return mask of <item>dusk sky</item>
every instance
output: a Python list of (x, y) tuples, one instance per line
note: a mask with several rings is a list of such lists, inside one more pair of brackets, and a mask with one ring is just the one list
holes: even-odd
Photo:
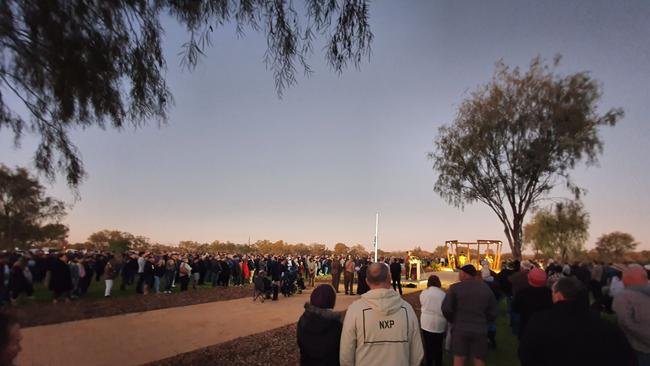
[[(176, 100), (167, 125), (159, 127), (155, 122), (139, 129), (105, 130), (94, 128), (75, 131), (72, 136), (83, 157), (88, 176), (79, 189), (81, 200), (76, 202), (61, 175), (47, 192), (73, 205), (64, 223), (70, 226), (70, 242), (84, 241), (91, 233), (103, 229), (117, 229), (148, 237), (155, 242), (175, 244), (180, 240), (245, 242), (263, 239), (334, 245), (337, 241), (371, 247), (376, 212), (380, 212), (380, 247), (387, 250), (420, 247), (431, 250), (446, 240), (505, 239), (500, 221), (486, 206), (477, 203), (462, 210), (450, 206), (433, 191), (436, 176), (426, 155), (432, 148), (439, 126), (453, 122), (457, 107), (470, 92), (490, 80), (497, 60), (524, 67), (538, 54), (550, 61), (558, 53), (563, 55), (560, 70), (563, 74), (587, 70), (602, 83), (604, 93), (600, 111), (622, 106), (626, 117), (615, 127), (601, 130), (605, 147), (598, 166), (575, 169), (574, 180), (589, 191), (583, 202), (591, 217), (590, 238), (586, 247), (591, 248), (599, 235), (617, 230), (631, 233), (641, 244), (640, 249), (650, 249), (650, 197), (647, 183), (650, 178), (650, 1), (378, 1), (370, 3), (371, 25), (375, 37), (371, 59), (339, 76), (326, 66), (320, 42), (310, 60), (314, 75), (302, 78), (279, 99), (274, 86), (272, 73), (264, 68), (263, 56), (266, 46), (264, 36), (251, 31), (239, 40), (232, 26), (216, 30), (212, 45), (193, 73), (181, 68), (178, 54), (189, 35), (173, 21), (165, 21), (169, 85)], [(19, 150), (13, 149), (11, 131), (4, 129), (0, 136), (0, 163), (33, 167), (34, 136), (25, 137)], [(569, 196), (558, 189), (552, 197)]]

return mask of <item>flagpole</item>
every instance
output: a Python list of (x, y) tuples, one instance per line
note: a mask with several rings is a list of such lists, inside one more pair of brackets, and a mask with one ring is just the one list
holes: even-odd
[(377, 262), (378, 260), (378, 213), (376, 213), (376, 225), (375, 229), (374, 246), (374, 262)]

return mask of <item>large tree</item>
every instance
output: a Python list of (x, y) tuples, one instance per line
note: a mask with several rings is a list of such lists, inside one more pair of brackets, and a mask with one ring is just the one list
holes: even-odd
[(602, 92), (600, 84), (585, 71), (564, 76), (556, 73), (559, 57), (549, 67), (538, 57), (533, 59), (527, 71), (509, 67), (500, 62), (491, 81), (474, 92), (460, 104), (455, 120), (451, 125), (441, 127), (435, 142), (435, 151), (429, 154), (438, 177), (433, 189), (451, 204), (460, 207), (478, 201), (488, 205), (501, 222), (514, 257), (521, 258), (523, 224), (527, 212), (559, 183), (563, 182), (578, 197), (582, 191), (571, 179), (570, 172), (579, 163), (593, 164), (604, 147), (598, 129), (605, 125), (613, 126), (623, 115), (622, 109), (611, 109), (602, 114), (597, 111)]
[(88, 237), (87, 242), (90, 246), (96, 250), (108, 250), (117, 253), (121, 253), (130, 250), (147, 250), (150, 245), (148, 239), (142, 236), (136, 236), (128, 232), (124, 232), (117, 230), (105, 230), (107, 229), (93, 233)]
[(16, 248), (28, 248), (31, 244), (39, 241), (63, 239), (67, 236), (67, 228), (57, 222), (65, 215), (65, 206), (62, 202), (46, 195), (44, 187), (23, 168), (10, 169), (0, 164), (0, 248), (10, 250)]
[(589, 216), (582, 206), (579, 202), (571, 202), (567, 203), (557, 203), (553, 209), (542, 209), (537, 211), (530, 222), (524, 228), (524, 242), (531, 245), (535, 251), (540, 252), (545, 256), (549, 258), (555, 258), (559, 257), (565, 264), (568, 260), (573, 258), (583, 250), (584, 244), (588, 238)]
[[(182, 64), (192, 68), (210, 42), (211, 33), (226, 23), (234, 23), (240, 35), (246, 28), (266, 34), (267, 46), (263, 61), (273, 74), (278, 93), (296, 83), (296, 75), (300, 70), (311, 73), (307, 60), (311, 53), (314, 39), (319, 36), (325, 36), (325, 58), (332, 69), (339, 73), (349, 64), (359, 66), (363, 58), (369, 55), (373, 35), (368, 24), (369, 12), (367, 0), (306, 0), (302, 8), (296, 9), (291, 0), (131, 0), (101, 1), (75, 0), (2, 0), (0, 6), (0, 128), (11, 129), (17, 144), (24, 131), (34, 131), (41, 139), (35, 155), (36, 168), (53, 179), (57, 170), (65, 172), (69, 186), (77, 186), (85, 173), (79, 153), (69, 137), (69, 131), (90, 126), (121, 128), (126, 125), (138, 126), (152, 120), (165, 121), (173, 98), (164, 78), (166, 63), (161, 46), (164, 34), (161, 20), (162, 16), (171, 16), (188, 30), (188, 41), (181, 46)], [(9, 104), (12, 99), (17, 99), (22, 106)]]
[(634, 251), (638, 244), (631, 234), (618, 231), (602, 235), (596, 242), (596, 248), (595, 248), (601, 259), (609, 261), (620, 261), (624, 259), (625, 254)]

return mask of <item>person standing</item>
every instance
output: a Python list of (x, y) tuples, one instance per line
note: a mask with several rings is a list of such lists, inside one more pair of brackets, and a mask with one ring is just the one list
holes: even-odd
[(138, 254), (137, 261), (137, 271), (138, 277), (136, 287), (136, 293), (142, 294), (143, 292), (143, 287), (145, 279), (144, 277), (145, 263), (146, 261), (144, 256), (145, 252), (141, 252)]
[(105, 297), (110, 297), (114, 282), (114, 281), (118, 274), (117, 269), (117, 265), (116, 260), (112, 257), (110, 257), (105, 266), (102, 272), (104, 276), (105, 280)]
[(373, 263), (368, 267), (366, 280), (370, 290), (349, 306), (344, 319), (340, 345), (340, 353), (339, 360), (341, 366), (360, 365), (408, 365), (415, 366), (420, 365), (424, 354), (419, 324), (415, 313), (411, 305), (401, 298), (391, 287), (391, 280), (389, 267), (383, 263)]
[(475, 366), (484, 366), (488, 351), (487, 336), (488, 324), (493, 323), (497, 317), (497, 306), (495, 297), (492, 291), (484, 281), (477, 277), (478, 272), (473, 265), (469, 264), (462, 267), (459, 273), (459, 282), (451, 285), (441, 307), (443, 313), (448, 322), (452, 324), (451, 337), (451, 346), (454, 359), (454, 366), (463, 366), (467, 357), (472, 359)]
[(366, 280), (367, 274), (368, 263), (367, 259), (362, 259), (360, 264), (360, 268), (357, 275), (357, 295), (362, 295), (367, 292), (368, 292), (370, 288), (369, 287)]
[(344, 286), (346, 295), (354, 295), (354, 291), (353, 287), (355, 267), (355, 263), (351, 256), (352, 255), (348, 255), (344, 267)]
[(332, 260), (331, 269), (332, 281), (332, 285), (336, 293), (339, 293), (339, 287), (341, 271), (342, 266), (341, 265), (340, 259), (338, 256), (334, 256)]
[(165, 293), (169, 293), (168, 294), (172, 293), (172, 286), (174, 282), (176, 273), (176, 263), (173, 255), (166, 260), (165, 269), (165, 277), (166, 281), (165, 286)]
[(420, 322), (423, 338), (425, 358), (425, 366), (442, 366), (442, 362), (443, 340), (447, 325), (447, 321), (444, 316), (441, 309), (442, 304), (446, 295), (441, 288), (441, 282), (437, 275), (432, 275), (428, 278), (427, 289), (421, 292), (420, 296), (421, 310), (421, 317)]
[(619, 325), (635, 352), (637, 357), (639, 366), (650, 366), (650, 285), (648, 282), (647, 272), (640, 266), (633, 266), (623, 271), (623, 282), (626, 288), (619, 292), (613, 301), (613, 309), (616, 313)]
[(192, 267), (188, 264), (189, 261), (187, 257), (184, 257), (181, 262), (179, 268), (179, 279), (181, 286), (180, 291), (183, 292), (188, 290), (188, 286), (190, 281), (190, 277), (192, 272)]
[(553, 286), (552, 291), (553, 306), (548, 310), (534, 314), (529, 321), (521, 338), (518, 352), (522, 366), (571, 366), (578, 365), (601, 366), (629, 366), (636, 365), (634, 354), (622, 332), (611, 322), (601, 319), (590, 311), (580, 299), (584, 290), (579, 281), (573, 277), (560, 278)]
[(144, 271), (143, 273), (144, 281), (143, 290), (143, 294), (148, 295), (151, 290), (154, 286), (155, 268), (155, 258), (151, 255), (145, 259)]
[(342, 314), (333, 311), (336, 300), (336, 294), (331, 285), (323, 284), (316, 287), (310, 296), (310, 302), (305, 304), (305, 311), (298, 321), (297, 330), (297, 341), (300, 351), (300, 365), (311, 366), (322, 366), (339, 365), (339, 352), (342, 327)]
[(57, 303), (60, 298), (63, 297), (68, 301), (70, 297), (70, 293), (73, 289), (70, 268), (67, 263), (68, 259), (65, 253), (58, 255), (58, 259), (52, 261), (50, 271), (50, 279), (49, 288), (53, 293), (53, 303)]
[(20, 329), (20, 325), (16, 319), (9, 314), (0, 311), (0, 365), (15, 365), (14, 361), (21, 351), (22, 351), (21, 344), (22, 337)]
[(316, 260), (313, 259), (315, 258), (308, 257), (307, 262), (308, 260), (308, 286), (313, 287), (315, 286), (315, 279), (317, 268), (317, 264)]
[(538, 268), (534, 268), (528, 272), (528, 280), (530, 286), (518, 291), (513, 300), (513, 310), (520, 315), (520, 320), (518, 332), (520, 338), (528, 322), (534, 313), (546, 310), (552, 308), (552, 294), (550, 289), (546, 285), (546, 275), (544, 271)]
[(160, 258), (157, 263), (155, 268), (154, 275), (154, 285), (153, 287), (156, 294), (160, 293), (160, 287), (162, 279), (165, 277), (166, 271), (166, 263), (164, 259)]
[(401, 276), (402, 271), (402, 267), (397, 258), (393, 257), (391, 261), (390, 267), (392, 282), (392, 286), (395, 291), (399, 291), (400, 295), (402, 295)]

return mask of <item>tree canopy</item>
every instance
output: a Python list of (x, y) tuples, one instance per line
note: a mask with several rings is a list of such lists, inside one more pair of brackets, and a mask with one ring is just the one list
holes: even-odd
[(16, 247), (25, 249), (35, 242), (55, 240), (63, 240), (67, 237), (68, 229), (58, 221), (65, 216), (65, 206), (62, 202), (46, 195), (44, 187), (23, 168), (10, 169), (0, 164), (0, 248), (10, 250)]
[(571, 180), (570, 172), (579, 163), (594, 164), (604, 147), (599, 132), (600, 126), (613, 126), (623, 117), (623, 110), (614, 108), (600, 114), (597, 109), (602, 93), (602, 86), (585, 71), (563, 76), (555, 72), (561, 58), (557, 57), (550, 67), (538, 57), (532, 60), (528, 69), (524, 71), (498, 63), (492, 80), (474, 92), (460, 104), (453, 124), (441, 127), (435, 142), (435, 149), (429, 156), (438, 175), (434, 190), (451, 204), (458, 207), (478, 201), (488, 205), (501, 221), (511, 250), (516, 259), (521, 257), (523, 225), (526, 214), (561, 181), (578, 197), (582, 190)]
[(149, 239), (142, 236), (137, 236), (130, 233), (117, 230), (109, 230), (105, 229), (94, 233), (88, 237), (87, 242), (92, 249), (99, 250), (107, 250), (117, 253), (121, 253), (130, 250), (142, 251), (150, 249)]
[[(273, 74), (278, 94), (296, 83), (296, 74), (301, 70), (308, 75), (311, 71), (307, 59), (313, 52), (313, 41), (320, 36), (326, 37), (325, 58), (332, 69), (339, 73), (350, 64), (358, 67), (364, 57), (369, 56), (373, 36), (369, 24), (368, 0), (306, 0), (303, 9), (296, 9), (291, 0), (200, 0), (186, 1), (164, 0), (120, 0), (114, 1), (50, 0), (46, 1), (4, 0), (0, 4), (0, 129), (11, 129), (17, 145), (25, 131), (33, 132), (41, 138), (34, 157), (38, 170), (53, 180), (57, 171), (63, 171), (70, 186), (77, 187), (84, 175), (84, 167), (78, 150), (69, 137), (70, 130), (93, 126), (119, 128), (129, 125), (138, 126), (153, 120), (165, 123), (173, 98), (164, 77), (167, 62), (161, 48), (164, 32), (161, 22), (162, 16), (170, 16), (187, 29), (188, 39), (181, 47), (181, 65), (190, 68), (194, 67), (210, 43), (211, 34), (227, 23), (234, 23), (240, 35), (246, 28), (266, 34), (267, 47), (263, 60)], [(8, 95), (13, 95), (23, 106), (10, 105)]]
[(556, 204), (553, 210), (549, 209), (542, 209), (536, 212), (530, 223), (524, 227), (524, 242), (531, 245), (536, 252), (540, 252), (548, 258), (559, 258), (565, 263), (583, 250), (584, 244), (588, 238), (589, 216), (584, 210), (583, 206), (578, 202), (571, 202), (569, 203), (560, 203)]
[(618, 231), (602, 235), (596, 242), (596, 251), (601, 259), (609, 261), (621, 261), (627, 253), (634, 251), (638, 244), (631, 234)]

